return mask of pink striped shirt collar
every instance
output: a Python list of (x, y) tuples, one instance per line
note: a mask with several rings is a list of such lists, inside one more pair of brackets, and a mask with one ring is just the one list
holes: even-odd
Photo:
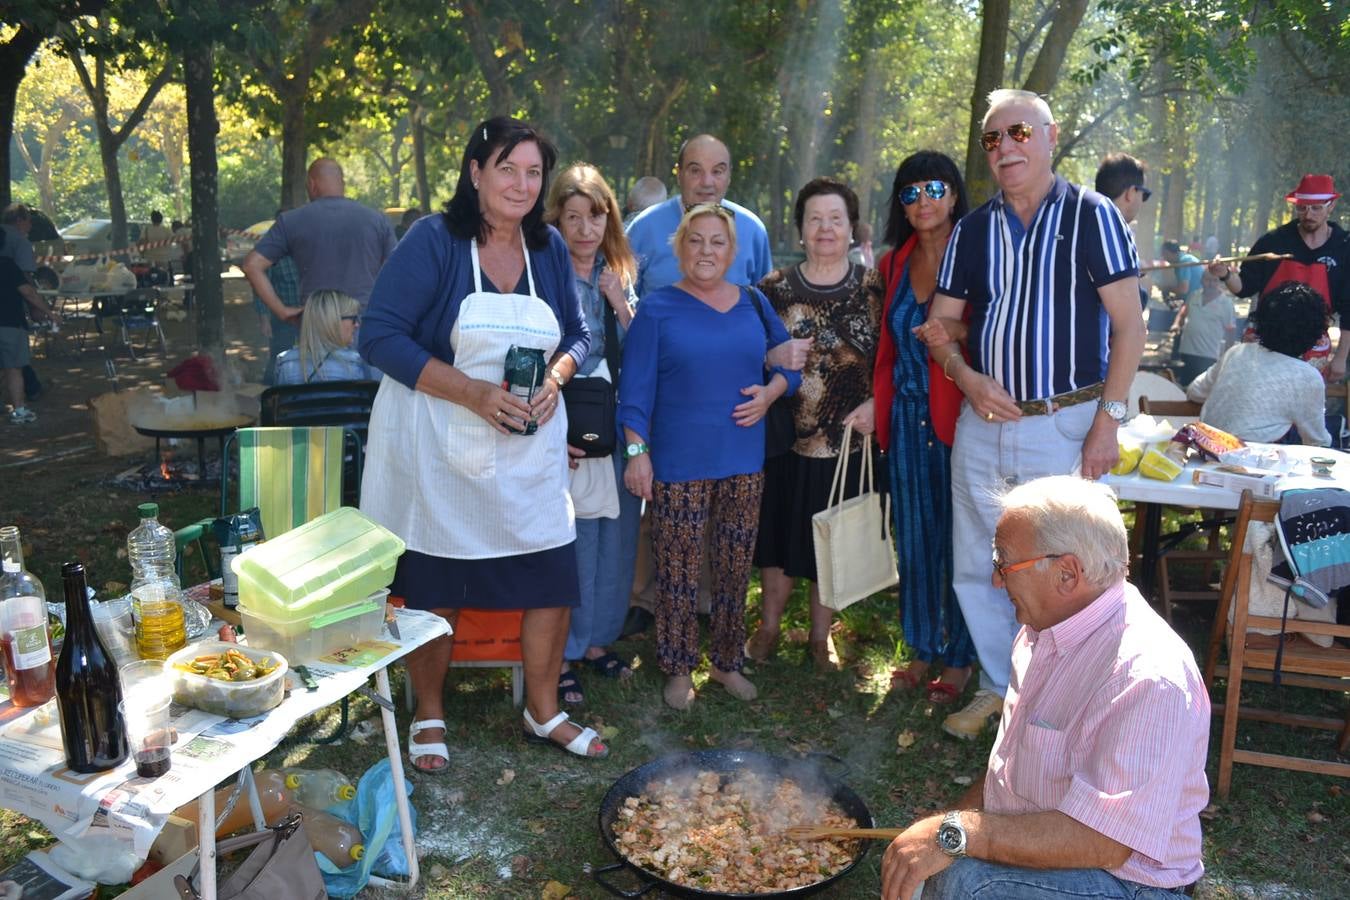
[(1028, 637), (1031, 643), (1035, 644), (1046, 637), (1050, 639), (1050, 646), (1057, 653), (1072, 650), (1118, 613), (1124, 602), (1125, 581), (1123, 579), (1114, 583), (1088, 605), (1073, 615), (1051, 627), (1040, 631), (1027, 627)]

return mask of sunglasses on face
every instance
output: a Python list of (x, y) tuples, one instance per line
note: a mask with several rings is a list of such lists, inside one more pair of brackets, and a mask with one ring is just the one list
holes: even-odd
[(1327, 207), (1327, 203), (1306, 204), (1295, 204), (1294, 207), (1295, 214), (1314, 213), (1320, 213)]
[(921, 185), (908, 185), (902, 188), (899, 193), (899, 198), (904, 206), (911, 205), (918, 201), (921, 191), (933, 200), (941, 200), (946, 194), (948, 189), (946, 183), (940, 180), (932, 180)]
[(1135, 185), (1135, 188), (1142, 194), (1142, 202), (1148, 202), (1152, 195), (1152, 191), (1142, 185)]
[(360, 315), (353, 315), (347, 315), (341, 316), (341, 321), (351, 322), (355, 324), (360, 322)]
[(997, 129), (983, 132), (980, 137), (980, 143), (985, 152), (992, 152), (1000, 146), (1004, 132), (1017, 143), (1025, 143), (1030, 140), (1037, 126), (1024, 122), (1018, 122), (1010, 125), (1001, 131)]

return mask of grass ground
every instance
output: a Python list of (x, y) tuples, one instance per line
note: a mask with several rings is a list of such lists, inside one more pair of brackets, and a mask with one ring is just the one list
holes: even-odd
[[(566, 890), (548, 896), (600, 897), (589, 871), (612, 860), (596, 827), (599, 803), (611, 784), (627, 771), (666, 753), (712, 747), (751, 748), (777, 754), (819, 752), (837, 755), (848, 766), (843, 778), (867, 802), (879, 825), (901, 826), (949, 802), (982, 771), (993, 734), (966, 745), (940, 733), (943, 710), (918, 695), (889, 690), (889, 669), (904, 658), (893, 595), (879, 595), (844, 612), (835, 638), (849, 666), (837, 675), (815, 676), (806, 657), (803, 598), (794, 599), (779, 657), (746, 673), (760, 686), (760, 699), (746, 706), (710, 683), (686, 714), (663, 707), (652, 645), (646, 639), (621, 642), (616, 649), (637, 664), (631, 683), (609, 682), (586, 670), (581, 673), (588, 701), (577, 717), (590, 725), (613, 728), (609, 760), (584, 761), (524, 742), (505, 670), (454, 670), (446, 683), (453, 760), (444, 776), (413, 775), (424, 880), (418, 898), (540, 898), (553, 882)], [(101, 355), (67, 353), (37, 363), (51, 390), (37, 408), (42, 417), (34, 428), (0, 428), (0, 521), (20, 525), (33, 567), (51, 592), (59, 591), (59, 563), (74, 556), (86, 562), (93, 586), (114, 590), (129, 577), (121, 549), (142, 497), (110, 485), (111, 476), (131, 463), (94, 454), (83, 400), (104, 389)], [(1312, 775), (1240, 767), (1231, 798), (1205, 813), (1205, 897), (1344, 897), (1350, 878), (1350, 806), (1340, 781)], [(268, 765), (333, 766), (355, 777), (384, 753), (376, 708), (360, 697), (351, 705), (355, 726), (347, 741), (322, 747), (305, 739), (330, 730), (337, 710), (305, 723), (264, 761)], [(262, 367), (251, 311), (234, 284), (227, 326), (232, 356), (247, 375)], [(0, 867), (51, 841), (44, 827), (0, 810)], [(1243, 746), (1301, 749), (1333, 757), (1330, 733), (1243, 728)], [(185, 491), (157, 498), (170, 525), (193, 521), (214, 509), (214, 493)], [(878, 896), (880, 846), (828, 895), (846, 900)], [(1300, 710), (1340, 715), (1346, 697), (1289, 690), (1263, 698)], [(140, 364), (118, 355), (123, 382), (155, 382), (167, 367), (157, 355)], [(1178, 625), (1200, 654), (1207, 628), (1203, 609), (1186, 609)], [(169, 324), (170, 349), (186, 347), (181, 325)], [(403, 674), (395, 669), (393, 691), (400, 696)], [(400, 709), (398, 722), (405, 732), (410, 716)], [(750, 618), (759, 602), (752, 589)]]

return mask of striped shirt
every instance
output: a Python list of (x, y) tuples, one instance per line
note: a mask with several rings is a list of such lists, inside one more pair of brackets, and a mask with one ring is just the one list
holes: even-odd
[(1133, 850), (1123, 866), (1109, 871), (1116, 877), (1156, 887), (1174, 888), (1195, 882), (1203, 872), (1199, 814), (1209, 799), (1205, 768), (1210, 725), (1210, 701), (1189, 647), (1148, 605), (1134, 587), (1120, 581), (1075, 615), (1042, 632), (1023, 626), (1012, 649), (1012, 671), (998, 735), (990, 755), (984, 793), (985, 811), (1018, 815), (1055, 809)]
[(1131, 231), (1112, 202), (1100, 194), (1055, 176), (1054, 185), (1037, 211), (1029, 229), (1005, 205), (1001, 194), (963, 218), (954, 229), (938, 274), (938, 291), (973, 305), (968, 344), (975, 369), (998, 382), (1016, 401), (1042, 399), (1092, 385), (1105, 380), (1109, 349), (1109, 318), (1097, 292), (1100, 287), (1137, 274), (1139, 263)]

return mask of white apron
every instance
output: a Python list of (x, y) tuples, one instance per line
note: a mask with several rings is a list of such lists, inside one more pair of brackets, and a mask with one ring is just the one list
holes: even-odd
[[(411, 550), (438, 557), (477, 559), (526, 554), (559, 547), (575, 540), (574, 512), (568, 489), (565, 409), (560, 402), (554, 416), (533, 435), (503, 435), (466, 407), (411, 389), (387, 375), (382, 380), (371, 415), (360, 509), (403, 539)], [(464, 299), (449, 337), (456, 368), (469, 378), (501, 383), (510, 346), (541, 348), (550, 360), (562, 336), (554, 311), (536, 295), (528, 249), (524, 257), (530, 295), (484, 292), (476, 240), (470, 242), (475, 291)]]

